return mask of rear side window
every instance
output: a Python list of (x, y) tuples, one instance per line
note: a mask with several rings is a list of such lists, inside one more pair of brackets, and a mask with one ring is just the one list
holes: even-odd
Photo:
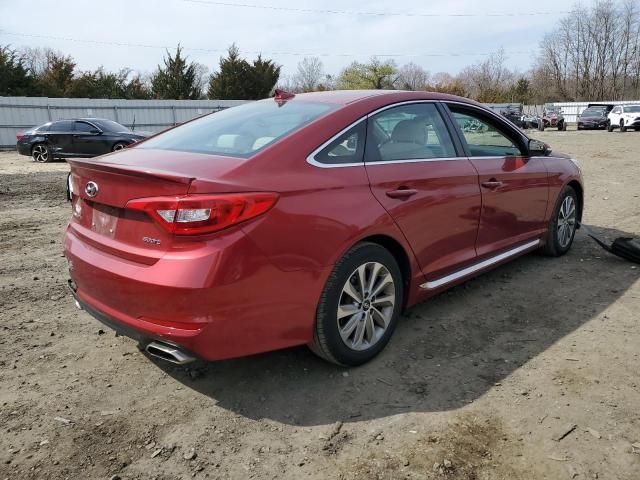
[(85, 122), (75, 122), (75, 131), (84, 132), (91, 132), (91, 131), (96, 129), (95, 127)]
[(431, 103), (418, 103), (416, 104), (402, 105), (385, 110), (371, 117), (367, 129), (367, 148), (365, 158), (367, 162), (429, 159), (436, 158), (449, 158), (457, 156), (449, 133), (442, 118), (435, 105)]
[(308, 124), (336, 107), (335, 105), (291, 100), (280, 104), (272, 99), (253, 102), (208, 115), (165, 132), (142, 143), (138, 148), (186, 151), (246, 158), (282, 138)]
[(40, 132), (48, 132), (51, 125), (50, 123), (47, 123), (36, 128), (35, 131)]
[(51, 132), (69, 132), (73, 131), (73, 122), (71, 121), (57, 121), (52, 124), (49, 130)]
[(363, 161), (364, 145), (366, 134), (366, 123), (364, 120), (337, 137), (313, 157), (315, 161), (325, 164), (333, 165), (360, 163)]

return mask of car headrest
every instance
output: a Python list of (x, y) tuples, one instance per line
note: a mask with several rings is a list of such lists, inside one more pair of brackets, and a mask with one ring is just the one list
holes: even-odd
[(418, 121), (414, 120), (401, 120), (394, 128), (391, 137), (391, 141), (398, 143), (412, 143), (420, 145), (425, 145), (427, 142), (428, 133), (425, 125)]

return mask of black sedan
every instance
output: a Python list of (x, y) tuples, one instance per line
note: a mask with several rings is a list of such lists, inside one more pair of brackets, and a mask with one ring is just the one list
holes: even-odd
[(608, 112), (606, 106), (590, 106), (582, 112), (578, 117), (577, 122), (577, 130), (588, 129), (605, 129), (608, 125)]
[(81, 157), (93, 157), (122, 149), (147, 137), (146, 136), (132, 131), (112, 120), (93, 118), (76, 119), (55, 121), (34, 128), (22, 134), (17, 135), (17, 150), (20, 154), (30, 156), (37, 162), (48, 162), (56, 158)]

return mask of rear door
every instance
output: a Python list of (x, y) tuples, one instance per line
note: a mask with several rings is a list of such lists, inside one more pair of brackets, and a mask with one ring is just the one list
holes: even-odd
[(544, 162), (541, 158), (529, 157), (525, 138), (519, 131), (484, 110), (466, 105), (448, 104), (450, 111), (464, 143), (471, 162), (477, 171), (482, 195), (482, 212), (476, 245), (477, 255), (482, 256), (539, 236), (546, 230), (545, 217), (548, 200), (548, 173)]
[(63, 120), (52, 123), (47, 134), (47, 140), (48, 138), (50, 148), (55, 155), (62, 155), (64, 156), (73, 154), (73, 121)]
[(426, 277), (436, 277), (471, 261), (476, 257), (475, 243), (479, 221), (481, 202), (477, 174), (470, 161), (462, 154), (440, 112), (437, 104), (433, 102), (420, 102), (394, 106), (370, 116), (368, 120), (365, 165), (373, 194), (395, 220), (410, 244)]

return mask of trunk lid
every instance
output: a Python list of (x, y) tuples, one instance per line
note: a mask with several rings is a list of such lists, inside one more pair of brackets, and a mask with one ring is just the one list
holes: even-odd
[(126, 204), (132, 199), (163, 196), (177, 196), (187, 194), (197, 177), (199, 185), (206, 184), (211, 193), (233, 191), (234, 187), (220, 179), (242, 163), (242, 159), (199, 154), (133, 148), (95, 159), (67, 159), (71, 167), (72, 215), (69, 228), (85, 242), (100, 250), (137, 263), (152, 264), (162, 257), (179, 240), (166, 231), (145, 213), (125, 208)]

